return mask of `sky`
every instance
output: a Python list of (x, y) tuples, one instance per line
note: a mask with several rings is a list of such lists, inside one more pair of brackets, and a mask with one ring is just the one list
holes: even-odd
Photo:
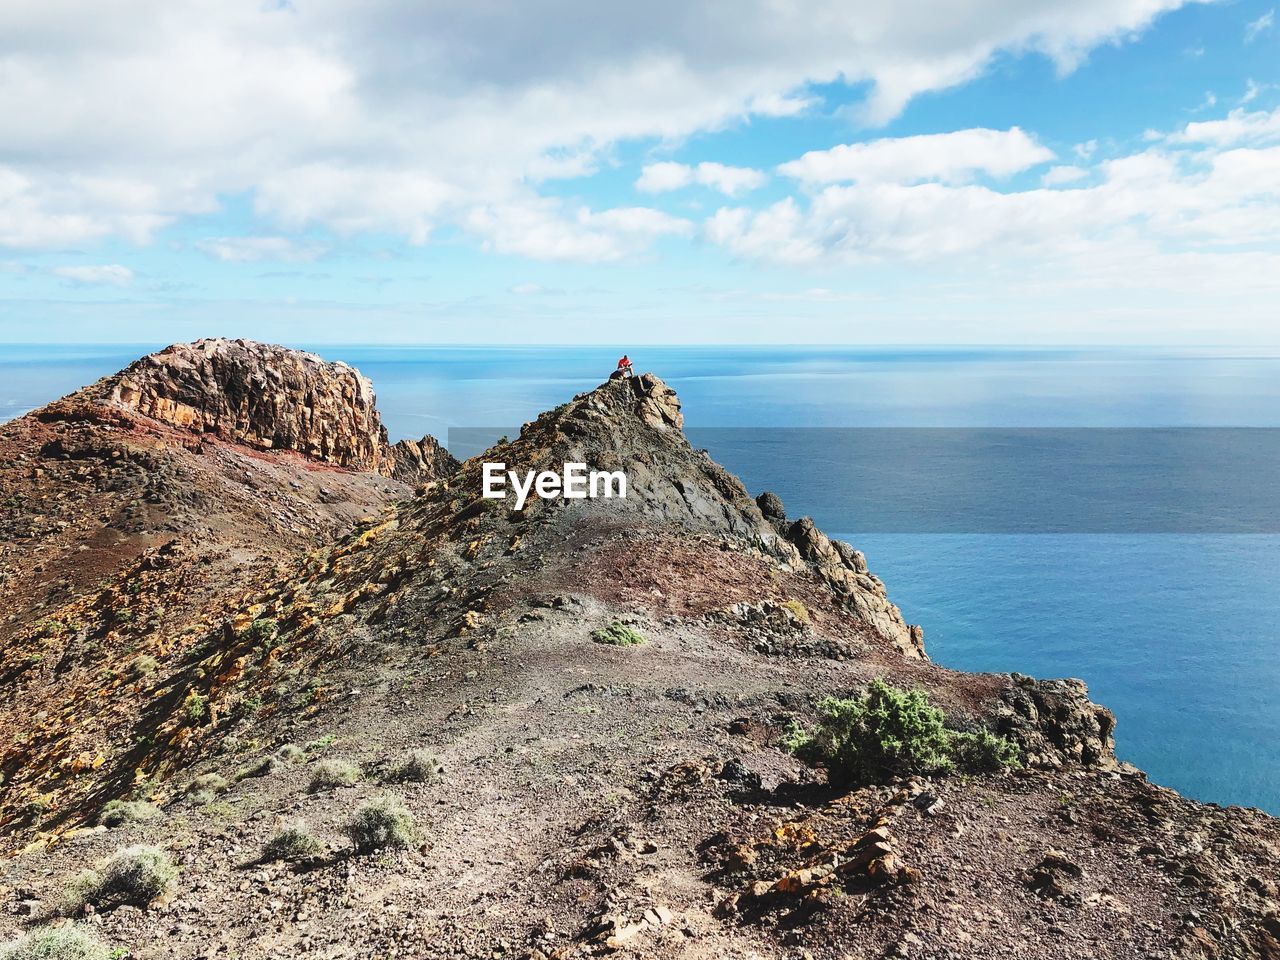
[(1275, 0), (1193, 3), (1176, 0), (792, 0), (652, 0), (644, 4), (404, 0), (8, 0), (0, 5), (0, 342), (167, 342), (222, 334), (291, 343), (1277, 344), (1280, 340), (1280, 35)]

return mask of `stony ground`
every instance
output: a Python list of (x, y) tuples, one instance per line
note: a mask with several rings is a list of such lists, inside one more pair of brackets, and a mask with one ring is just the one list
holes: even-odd
[[(758, 506), (733, 479), (688, 448), (679, 432), (678, 403), (653, 384), (605, 386), (530, 425), (501, 457), (515, 464), (579, 459), (634, 464), (635, 491), (626, 504), (540, 502), (519, 513), (478, 499), (474, 465), (311, 551), (257, 570), (218, 606), (173, 615), (196, 626), (149, 677), (121, 680), (119, 699), (84, 703), (58, 720), (71, 737), (116, 730), (101, 768), (8, 767), (7, 804), (52, 785), (53, 806), (3, 828), (12, 857), (0, 865), (0, 939), (38, 925), (75, 875), (135, 842), (164, 847), (181, 869), (171, 893), (144, 909), (128, 906), (79, 917), (130, 957), (818, 957), (1279, 957), (1280, 829), (1263, 813), (1188, 802), (1110, 757), (1110, 717), (1075, 685), (949, 672), (931, 663), (857, 553), (781, 516), (781, 504)], [(839, 788), (779, 745), (825, 694), (849, 695), (876, 676), (926, 689), (954, 724), (991, 726), (1020, 742), (1024, 769)], [(417, 825), (407, 848), (357, 854), (343, 830), (361, 802), (387, 794), (404, 801)], [(302, 819), (322, 843), (320, 854), (296, 865), (262, 862), (263, 847), (280, 826)], [(110, 829), (92, 824), (107, 798), (133, 795), (156, 803), (160, 817)], [(426, 749), (442, 767), (427, 783), (398, 782), (392, 773), (409, 752)], [(334, 759), (359, 765), (357, 783), (311, 792), (315, 771)], [(592, 632), (621, 622), (648, 641), (626, 648), (597, 643)], [(119, 573), (158, 604), (165, 567)], [(225, 794), (191, 799), (187, 785), (212, 772), (229, 782)], [(298, 747), (259, 775), (244, 775), (289, 744)]]
[[(592, 642), (588, 633), (619, 613), (587, 594), (542, 596), (476, 649), (467, 641), (381, 645), (366, 652), (378, 667), (331, 676), (333, 700), (310, 716), (262, 724), (183, 775), (220, 771), (228, 780), (283, 743), (310, 744), (306, 757), (263, 777), (245, 778), (215, 802), (172, 799), (160, 820), (113, 830), (97, 829), (8, 863), (3, 875), (11, 910), (38, 912), (79, 870), (136, 841), (158, 842), (172, 851), (183, 873), (172, 901), (145, 912), (127, 907), (94, 919), (108, 939), (143, 957), (561, 956), (619, 952), (662, 957), (1027, 956), (1187, 956), (1224, 907), (1214, 882), (1245, 865), (1239, 890), (1275, 897), (1276, 831), (1267, 817), (1194, 805), (1129, 773), (1070, 770), (908, 782), (844, 794), (776, 746), (780, 719), (824, 692), (847, 692), (860, 684), (865, 664), (760, 656), (717, 626), (655, 620), (642, 608), (628, 614), (650, 643), (619, 649)], [(778, 888), (780, 880), (822, 862), (884, 820), (894, 853), (911, 872), (908, 883), (884, 885), (854, 873), (833, 883)], [(409, 804), (421, 830), (421, 845), (403, 852), (353, 856), (341, 828), (361, 800), (391, 791)], [(323, 860), (302, 868), (255, 862), (274, 829), (301, 817), (327, 845)], [(435, 783), (407, 785), (382, 782), (399, 756), (430, 747), (444, 767)], [(307, 788), (321, 757), (351, 759), (365, 771), (362, 783), (314, 795)]]

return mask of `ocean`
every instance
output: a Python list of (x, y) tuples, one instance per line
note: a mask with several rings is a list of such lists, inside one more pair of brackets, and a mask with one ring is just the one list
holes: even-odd
[[(1274, 499), (1280, 444), (1280, 349), (716, 347), (633, 348), (637, 369), (655, 371), (681, 394), (690, 438), (741, 476), (753, 494), (769, 487), (782, 496), (790, 516), (812, 515), (826, 531), (861, 548), (910, 622), (922, 624), (932, 659), (951, 668), (1081, 677), (1118, 718), (1117, 752), (1161, 782), (1199, 800), (1257, 806), (1280, 815), (1280, 507)], [(461, 444), (467, 427), (513, 433), (525, 420), (606, 378), (619, 350), (583, 347), (322, 347), (317, 353), (354, 364), (373, 380), (392, 439), (431, 434)], [(0, 346), (0, 420), (18, 415), (123, 366), (156, 346)]]

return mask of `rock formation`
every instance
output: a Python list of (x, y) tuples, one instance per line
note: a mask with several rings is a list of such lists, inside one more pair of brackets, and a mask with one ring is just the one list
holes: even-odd
[(450, 473), (456, 464), (433, 437), (391, 445), (376, 406), (371, 381), (343, 362), (327, 362), (315, 354), (248, 341), (218, 338), (173, 345), (141, 359), (88, 389), (87, 394), (98, 402), (199, 435), (208, 435), (261, 450), (294, 451), (312, 459), (351, 469), (378, 473), (411, 483), (440, 478)]

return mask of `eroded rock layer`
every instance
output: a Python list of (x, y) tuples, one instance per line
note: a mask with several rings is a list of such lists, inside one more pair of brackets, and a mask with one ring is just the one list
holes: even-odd
[(432, 437), (391, 445), (375, 404), (375, 395), (370, 381), (344, 362), (328, 362), (314, 354), (250, 341), (216, 338), (174, 345), (136, 361), (123, 371), (88, 388), (97, 401), (197, 434), (205, 434), (258, 449), (294, 451), (315, 460), (413, 482), (445, 476), (454, 462)]

